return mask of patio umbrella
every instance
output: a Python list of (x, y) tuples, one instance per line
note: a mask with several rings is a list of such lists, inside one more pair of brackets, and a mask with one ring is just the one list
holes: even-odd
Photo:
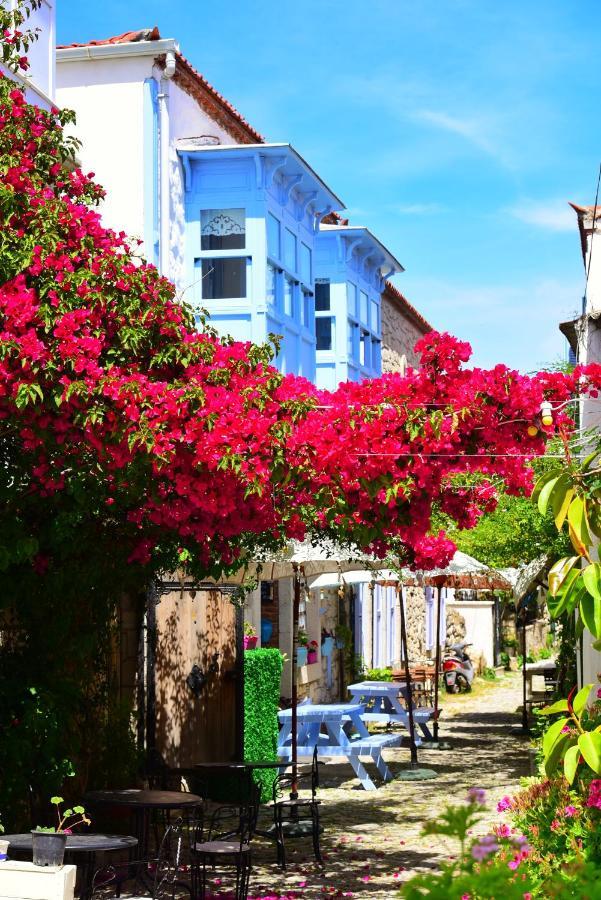
[(297, 705), (298, 699), (296, 674), (297, 666), (297, 640), (301, 587), (302, 581), (309, 577), (334, 572), (340, 574), (356, 569), (363, 569), (376, 562), (373, 558), (354, 547), (346, 548), (326, 539), (314, 542), (306, 541), (302, 542), (292, 541), (281, 551), (253, 561), (233, 575), (224, 579), (224, 583), (242, 585), (251, 578), (273, 581), (288, 577), (293, 577), (292, 668), (292, 683), (291, 760), (293, 777), (296, 778), (298, 761), (297, 748)]
[(434, 707), (434, 741), (438, 741), (439, 682), (441, 647), (440, 636), (440, 628), (442, 597), (442, 587), (450, 587), (460, 589), (485, 590), (512, 590), (512, 584), (505, 575), (463, 552), (457, 551), (446, 567), (417, 573), (418, 577), (424, 585), (436, 587), (437, 591), (436, 649), (435, 662)]

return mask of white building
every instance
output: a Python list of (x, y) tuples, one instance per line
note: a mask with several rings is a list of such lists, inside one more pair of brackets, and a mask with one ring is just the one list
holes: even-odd
[[(561, 323), (560, 328), (566, 337), (575, 360), (580, 363), (601, 362), (601, 207), (587, 206), (583, 207), (575, 204), (571, 204), (576, 213), (584, 268), (584, 280), (585, 284), (581, 315), (573, 321)], [(579, 662), (579, 683), (597, 682), (597, 673), (601, 672), (601, 653), (593, 649), (590, 633), (585, 630)], [(601, 424), (601, 399), (586, 398), (581, 403), (581, 421), (583, 429), (599, 428)]]
[[(9, 71), (0, 62), (0, 70), (25, 87), (26, 101), (47, 109), (53, 107), (55, 96), (55, 82), (56, 62), (55, 5), (54, 0), (42, 0), (40, 8), (34, 10), (20, 30), (38, 30), (38, 38), (34, 41), (25, 54), (29, 62), (29, 69), (25, 72), (16, 73)], [(9, 0), (9, 7), (15, 7), (15, 0)]]
[(184, 290), (184, 189), (182, 168), (177, 153), (177, 141), (193, 137), (198, 146), (225, 144), (261, 143), (264, 139), (192, 66), (181, 53), (175, 39), (161, 39), (158, 28), (123, 33), (105, 40), (57, 48), (57, 100), (61, 106), (74, 109), (77, 115), (76, 135), (82, 142), (80, 157), (83, 170), (94, 170), (97, 181), (108, 190), (101, 210), (105, 224), (142, 241), (142, 253)]

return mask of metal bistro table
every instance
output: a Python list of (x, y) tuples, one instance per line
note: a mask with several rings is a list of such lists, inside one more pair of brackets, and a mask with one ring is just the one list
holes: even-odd
[[(138, 838), (129, 836), (106, 834), (74, 833), (67, 836), (65, 855), (68, 860), (76, 865), (80, 876), (80, 900), (89, 900), (92, 896), (97, 853), (124, 850), (130, 851), (138, 845)], [(2, 835), (3, 839), (9, 841), (8, 855), (14, 853), (32, 855), (32, 836), (30, 832), (25, 834), (12, 834)]]
[(557, 663), (554, 658), (550, 658), (532, 663), (526, 663), (525, 667), (526, 683), (527, 690), (526, 695), (527, 699), (532, 699), (534, 694), (533, 687), (533, 679), (537, 676), (551, 676), (553, 671), (557, 669)]
[(109, 806), (126, 808), (131, 810), (133, 815), (134, 832), (139, 843), (140, 855), (143, 859), (147, 857), (148, 851), (150, 824), (150, 815), (153, 810), (179, 810), (192, 809), (202, 804), (201, 796), (186, 792), (139, 789), (125, 789), (123, 790), (100, 790), (88, 792), (83, 799), (91, 806)]
[[(382, 756), (383, 749), (400, 746), (402, 735), (370, 735), (362, 718), (364, 711), (364, 704), (341, 703), (337, 704), (301, 704), (297, 709), (298, 755), (311, 756), (317, 744), (319, 755), (333, 757), (337, 756), (347, 758), (365, 790), (375, 790), (376, 787), (361, 762), (359, 757), (368, 757), (372, 759), (385, 782), (391, 780), (392, 776)], [(292, 709), (285, 709), (278, 714), (281, 725), (278, 741), (278, 752), (280, 756), (291, 757)], [(347, 728), (356, 732), (356, 736), (348, 737)], [(328, 734), (320, 733), (323, 726)]]
[[(399, 693), (407, 697), (407, 688), (404, 682), (392, 682), (364, 681), (349, 686), (348, 689), (354, 703), (364, 702), (368, 708), (362, 717), (364, 721), (371, 721), (383, 724), (399, 723), (409, 730), (409, 722), (407, 710), (400, 704)], [(425, 708), (413, 707), (413, 715), (415, 723), (421, 730), (426, 740), (430, 742), (434, 740), (427, 723), (434, 716), (434, 709), (429, 707)], [(418, 747), (421, 743), (421, 738), (416, 734), (415, 742)]]

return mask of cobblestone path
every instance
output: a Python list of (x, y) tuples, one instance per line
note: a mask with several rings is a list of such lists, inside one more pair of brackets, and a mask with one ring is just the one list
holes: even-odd
[[(310, 841), (303, 839), (287, 842), (289, 865), (284, 874), (275, 865), (275, 844), (259, 840), (253, 853), (254, 867), (250, 892), (251, 897), (281, 897), (305, 900), (327, 897), (363, 897), (367, 900), (383, 900), (396, 897), (399, 884), (413, 873), (433, 868), (454, 850), (441, 839), (420, 836), (423, 821), (436, 815), (447, 802), (461, 802), (470, 786), (484, 787), (490, 800), (489, 821), (495, 819), (497, 800), (517, 786), (521, 777), (528, 774), (527, 741), (512, 733), (512, 725), (520, 724), (516, 709), (520, 702), (521, 683), (518, 675), (511, 673), (491, 683), (478, 681), (477, 689), (472, 695), (440, 698), (443, 709), (439, 736), (453, 746), (451, 751), (419, 750), (419, 764), (437, 771), (438, 779), (416, 783), (396, 781), (383, 785), (379, 779), (377, 792), (368, 792), (360, 788), (349, 764), (332, 760), (320, 772), (323, 826), (322, 846), (325, 862), (323, 873), (315, 864)], [(409, 749), (400, 748), (384, 752), (393, 775), (409, 763)], [(367, 765), (375, 782), (378, 777), (374, 767)], [(484, 832), (488, 826), (485, 820), (480, 827)]]

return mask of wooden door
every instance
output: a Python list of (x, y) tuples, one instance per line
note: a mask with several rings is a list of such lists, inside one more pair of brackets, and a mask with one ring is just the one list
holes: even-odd
[[(156, 735), (157, 749), (169, 765), (187, 767), (197, 762), (227, 760), (233, 757), (235, 732), (235, 609), (228, 597), (217, 592), (183, 590), (163, 595), (157, 607), (156, 695)], [(202, 683), (197, 697), (186, 681), (195, 664), (200, 669)]]

